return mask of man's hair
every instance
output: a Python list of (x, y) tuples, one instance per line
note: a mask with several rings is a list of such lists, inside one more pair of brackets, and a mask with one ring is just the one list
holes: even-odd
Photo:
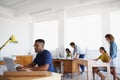
[(39, 42), (45, 44), (45, 41), (42, 39), (38, 39), (36, 40), (35, 41), (35, 42)]
[(70, 45), (75, 45), (75, 43), (73, 42), (71, 42)]
[(106, 33), (105, 38), (108, 38), (112, 41), (114, 41), (114, 38), (112, 34), (107, 34)]

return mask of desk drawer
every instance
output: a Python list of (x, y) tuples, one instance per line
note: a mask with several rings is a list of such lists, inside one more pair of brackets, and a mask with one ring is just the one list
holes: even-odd
[(64, 65), (63, 63), (64, 67), (64, 72), (67, 73), (72, 72), (72, 61), (64, 61)]

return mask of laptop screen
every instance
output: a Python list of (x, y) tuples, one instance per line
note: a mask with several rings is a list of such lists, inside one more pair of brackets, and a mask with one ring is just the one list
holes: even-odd
[(5, 65), (6, 65), (8, 71), (17, 71), (15, 67), (15, 65), (13, 59), (8, 57), (4, 57), (3, 60), (5, 61)]

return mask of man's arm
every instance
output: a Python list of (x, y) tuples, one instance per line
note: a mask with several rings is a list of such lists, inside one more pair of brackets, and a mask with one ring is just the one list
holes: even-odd
[(80, 53), (78, 52), (81, 52), (79, 47), (77, 45), (76, 47), (75, 54), (76, 54), (75, 58), (78, 59)]
[(75, 59), (78, 59), (79, 55), (80, 54), (76, 53)]
[(28, 66), (23, 66), (26, 67), (33, 67), (37, 64), (33, 62), (32, 63), (27, 65)]
[(19, 71), (25, 71), (25, 69), (31, 69), (37, 64), (33, 62), (32, 63), (26, 66), (19, 66), (15, 68)]
[[(33, 71), (48, 71), (49, 67), (49, 66), (52, 62), (52, 60), (51, 53), (47, 52), (42, 54), (44, 54), (43, 62), (42, 63), (44, 64), (36, 67), (30, 67), (32, 68), (26, 67), (26, 69), (29, 69)], [(28, 66), (34, 66), (34, 64), (30, 65)], [(34, 59), (34, 63), (37, 63), (35, 61)]]
[(36, 67), (31, 68), (32, 71), (47, 71), (49, 67), (49, 64), (44, 64), (44, 65)]

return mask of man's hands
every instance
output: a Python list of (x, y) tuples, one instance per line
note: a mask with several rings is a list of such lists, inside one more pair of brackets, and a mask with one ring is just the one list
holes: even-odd
[(21, 66), (16, 67), (16, 70), (19, 71), (24, 71), (24, 66), (21, 65)]
[(32, 71), (32, 68), (22, 66), (18, 66), (17, 68), (16, 66), (17, 71), (28, 71), (28, 72)]
[(36, 67), (30, 66), (20, 66), (16, 67), (16, 70), (19, 71), (29, 71), (27, 72), (36, 71), (47, 71), (49, 67), (49, 64), (47, 64), (40, 66)]

